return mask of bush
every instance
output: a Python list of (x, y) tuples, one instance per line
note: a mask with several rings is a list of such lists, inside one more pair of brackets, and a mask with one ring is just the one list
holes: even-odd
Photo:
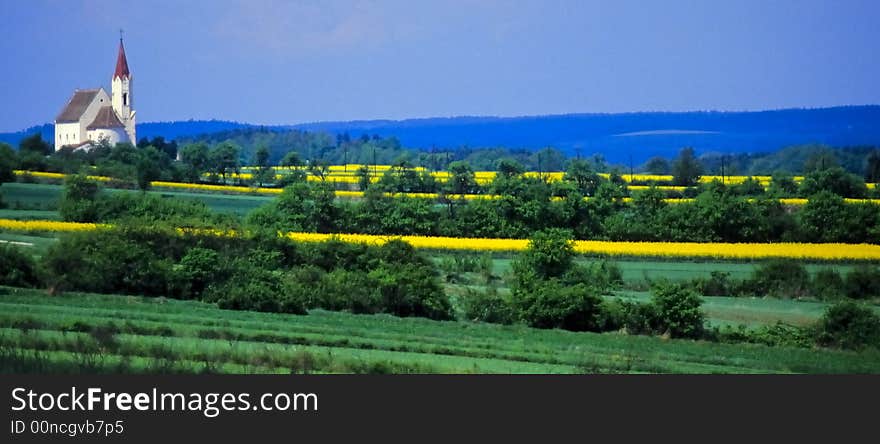
[(852, 270), (847, 276), (846, 280), (845, 289), (846, 295), (853, 299), (867, 299), (880, 297), (880, 270), (876, 267), (865, 265), (861, 265)]
[(847, 349), (858, 349), (870, 346), (876, 347), (880, 346), (880, 317), (871, 309), (851, 301), (843, 301), (828, 308), (818, 323), (818, 336), (817, 340), (820, 345), (837, 347)]
[(157, 256), (147, 243), (138, 241), (119, 230), (98, 230), (98, 231), (68, 234), (50, 248), (42, 260), (51, 288), (55, 290), (65, 290), (69, 289), (92, 292), (136, 294), (150, 296), (168, 295), (174, 275), (171, 260)]
[(489, 287), (484, 291), (478, 291), (468, 288), (465, 295), (461, 297), (459, 301), (462, 311), (462, 317), (467, 320), (475, 322), (482, 322), (502, 324), (513, 324), (516, 320), (516, 313), (510, 299), (498, 293), (496, 287)]
[(811, 291), (813, 296), (821, 300), (833, 300), (840, 299), (844, 295), (846, 291), (843, 278), (835, 269), (826, 268), (818, 271), (814, 276)]
[(512, 300), (518, 316), (521, 320), (530, 326), (538, 328), (559, 328), (575, 331), (600, 331), (604, 324), (604, 318), (602, 314), (602, 299), (597, 289), (584, 284), (564, 285), (555, 279), (539, 281), (527, 288), (518, 287), (514, 291)]
[(34, 287), (40, 284), (40, 280), (37, 271), (36, 264), (32, 257), (24, 253), (16, 247), (10, 245), (0, 244), (0, 285), (5, 285), (23, 287)]
[(804, 265), (794, 260), (772, 260), (763, 264), (754, 271), (752, 277), (743, 283), (745, 291), (758, 296), (770, 296), (786, 298), (799, 298), (808, 294), (810, 285), (810, 277)]
[(546, 279), (563, 276), (571, 267), (574, 257), (573, 243), (571, 241), (571, 232), (555, 228), (535, 233), (529, 243), (528, 249), (517, 258), (513, 265), (515, 272), (527, 270), (534, 273), (539, 279)]
[(652, 290), (652, 296), (651, 303), (654, 307), (656, 315), (656, 328), (665, 333), (668, 332), (672, 337), (685, 338), (699, 338), (703, 333), (705, 316), (701, 309), (702, 299), (695, 291), (685, 284), (658, 283)]
[(199, 298), (206, 288), (212, 283), (216, 281), (223, 271), (221, 264), (223, 264), (217, 251), (211, 249), (201, 248), (193, 248), (187, 252), (177, 265), (174, 266), (174, 270), (183, 286), (179, 292), (186, 298)]
[(217, 302), (218, 306), (223, 309), (246, 310), (269, 312), (279, 312), (297, 314), (307, 314), (306, 306), (301, 293), (292, 289), (285, 280), (283, 272), (264, 268), (250, 259), (240, 259), (233, 262), (232, 267), (233, 273), (225, 282), (212, 285), (205, 291), (205, 299)]
[(440, 285), (432, 268), (410, 264), (400, 265), (383, 264), (369, 272), (368, 277), (375, 282), (375, 287), (382, 301), (383, 311), (402, 317), (417, 316), (440, 320), (452, 319), (452, 309), (450, 301)]
[(737, 292), (737, 284), (730, 279), (730, 273), (717, 271), (712, 271), (709, 278), (699, 278), (694, 280), (694, 286), (702, 295), (711, 296), (734, 296)]

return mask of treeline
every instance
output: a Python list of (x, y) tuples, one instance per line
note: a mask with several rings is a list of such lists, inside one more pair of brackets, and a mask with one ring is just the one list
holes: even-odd
[[(336, 232), (464, 237), (527, 238), (534, 232), (550, 228), (571, 229), (576, 239), (599, 239), (627, 241), (763, 242), (815, 242), (880, 243), (880, 206), (868, 203), (848, 203), (838, 194), (837, 181), (824, 179), (837, 174), (832, 171), (821, 171), (807, 177), (799, 189), (810, 190), (809, 202), (796, 210), (783, 204), (772, 193), (748, 194), (742, 191), (749, 185), (733, 186), (711, 183), (694, 189), (699, 193), (693, 201), (674, 203), (664, 202), (665, 193), (655, 188), (632, 193), (632, 202), (622, 199), (630, 194), (622, 180), (607, 180), (588, 170), (572, 168), (562, 182), (552, 182), (520, 175), (500, 175), (488, 189), (500, 198), (471, 200), (441, 197), (439, 203), (433, 200), (388, 197), (381, 191), (407, 189), (409, 185), (390, 185), (384, 180), (367, 191), (361, 201), (336, 199), (331, 185), (318, 183), (297, 183), (287, 187), (277, 200), (252, 212), (246, 220), (248, 225), (285, 231)], [(451, 193), (472, 192), (477, 186), (472, 176), (465, 173), (453, 175), (444, 190)]]

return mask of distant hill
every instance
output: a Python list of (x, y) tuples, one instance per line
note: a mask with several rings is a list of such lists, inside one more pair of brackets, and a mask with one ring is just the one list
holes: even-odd
[[(630, 156), (638, 164), (655, 155), (671, 157), (683, 146), (692, 146), (700, 153), (756, 153), (774, 151), (786, 146), (806, 144), (822, 144), (832, 146), (880, 145), (880, 105), (867, 105), (826, 108), (743, 112), (648, 112), (613, 114), (578, 114), (520, 117), (465, 117), (309, 123), (285, 126), (265, 126), (268, 130), (279, 131), (290, 129), (348, 134), (355, 137), (365, 134), (397, 138), (404, 147), (420, 149), (474, 147), (500, 147), (534, 149), (549, 146), (557, 147), (570, 155), (602, 153), (611, 163), (628, 163)], [(209, 121), (158, 122), (138, 124), (138, 137), (162, 136), (167, 139), (190, 138), (196, 135), (258, 126), (235, 122), (213, 120)], [(0, 140), (15, 144), (25, 135), (38, 130), (51, 140), (52, 132), (51, 124), (16, 133), (0, 134)]]
[(602, 153), (609, 162), (626, 163), (631, 155), (637, 164), (655, 155), (671, 157), (683, 146), (693, 146), (699, 153), (716, 152), (729, 153), (774, 151), (786, 146), (805, 144), (823, 144), (833, 146), (880, 145), (880, 105), (809, 109), (794, 109), (752, 112), (655, 112), (612, 114), (580, 114), (508, 118), (478, 117), (437, 118), (388, 121), (329, 122), (295, 125), (297, 129), (326, 131), (334, 133), (347, 132), (354, 136), (364, 133), (397, 137), (405, 147), (429, 148), (433, 146), (446, 148), (463, 146), (478, 147), (501, 146), (532, 149), (550, 146), (558, 148), (570, 155)]

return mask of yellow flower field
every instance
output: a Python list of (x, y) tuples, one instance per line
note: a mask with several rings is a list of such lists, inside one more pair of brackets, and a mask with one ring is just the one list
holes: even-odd
[[(646, 257), (738, 259), (785, 258), (812, 260), (880, 260), (880, 245), (864, 244), (752, 243), (631, 242), (593, 241), (574, 241), (575, 252), (591, 255)], [(290, 232), (278, 235), (297, 241), (317, 242), (333, 239), (350, 242), (380, 245), (392, 239), (400, 239), (418, 248), (445, 250), (485, 251), (522, 251), (528, 247), (528, 239), (465, 238), (418, 236), (396, 236), (353, 234), (330, 234)], [(87, 231), (110, 226), (98, 224), (36, 220), (20, 220), (0, 219), (0, 229), (15, 231), (45, 231), (56, 232)], [(215, 236), (235, 236), (239, 234), (232, 230), (179, 228), (177, 232), (184, 233), (209, 234)]]
[(72, 231), (87, 231), (94, 230), (100, 227), (109, 227), (106, 225), (87, 223), (69, 222), (42, 220), (22, 220), (0, 219), (0, 230), (23, 231), (71, 232)]
[[(214, 192), (276, 195), (282, 193), (284, 189), (252, 186), (240, 186), (160, 181), (151, 182), (152, 187)], [(39, 178), (64, 179), (67, 175), (60, 173), (40, 172), (15, 170), (16, 175), (29, 175)], [(499, 199), (500, 195), (480, 194), (451, 195), (447, 198), (456, 199), (474, 200)], [(439, 193), (386, 193), (387, 196), (416, 198), (435, 199), (439, 198)], [(337, 176), (329, 175), (325, 177), (326, 182), (357, 183), (359, 179), (355, 176)], [(783, 198), (778, 200), (785, 205), (799, 206), (807, 203), (807, 199), (801, 198)], [(363, 197), (363, 192), (338, 190), (335, 196), (346, 198), (356, 198)], [(880, 204), (880, 199), (858, 199), (846, 198), (847, 203)], [(726, 176), (726, 182), (731, 183), (742, 183), (748, 176)], [(692, 198), (668, 198), (663, 201), (672, 204), (690, 202)], [(478, 177), (478, 181), (491, 182), (495, 172), (477, 172), (486, 174), (482, 177)], [(656, 186), (660, 190), (684, 191), (687, 187), (671, 186)], [(644, 180), (648, 178), (660, 179), (668, 176), (634, 175), (635, 180)], [(545, 177), (549, 177), (553, 180), (561, 179), (563, 173), (543, 173)], [(448, 172), (432, 172), (442, 182), (448, 178)], [(113, 178), (102, 176), (87, 176), (91, 179), (101, 181), (109, 181)], [(633, 191), (648, 190), (648, 186), (628, 186)], [(311, 175), (306, 178), (311, 182), (321, 182), (320, 178)], [(720, 180), (720, 176), (703, 176), (702, 181), (706, 182), (711, 178)], [(769, 176), (754, 176), (760, 180), (769, 180)], [(371, 177), (371, 182), (379, 181), (377, 177)], [(623, 202), (630, 202), (632, 198), (623, 198)], [(535, 176), (539, 173), (531, 172), (526, 174)], [(237, 176), (251, 176), (246, 173)], [(795, 177), (795, 180), (801, 180), (803, 177)], [(875, 184), (867, 184), (872, 189)], [(629, 181), (629, 174), (624, 177)]]

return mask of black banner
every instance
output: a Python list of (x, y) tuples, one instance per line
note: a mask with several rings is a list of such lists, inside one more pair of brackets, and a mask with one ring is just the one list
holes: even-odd
[(556, 376), (424, 375), (364, 376), (224, 376), (144, 375), (34, 376), (6, 375), (2, 377), (5, 419), (2, 442), (246, 442), (334, 441), (346, 439), (394, 441), (504, 439), (545, 441), (570, 437), (584, 442), (600, 438), (713, 440), (717, 438), (766, 439), (772, 436), (788, 441), (800, 437), (839, 440), (868, 432), (876, 417), (880, 378), (873, 376), (633, 376), (602, 375)]

